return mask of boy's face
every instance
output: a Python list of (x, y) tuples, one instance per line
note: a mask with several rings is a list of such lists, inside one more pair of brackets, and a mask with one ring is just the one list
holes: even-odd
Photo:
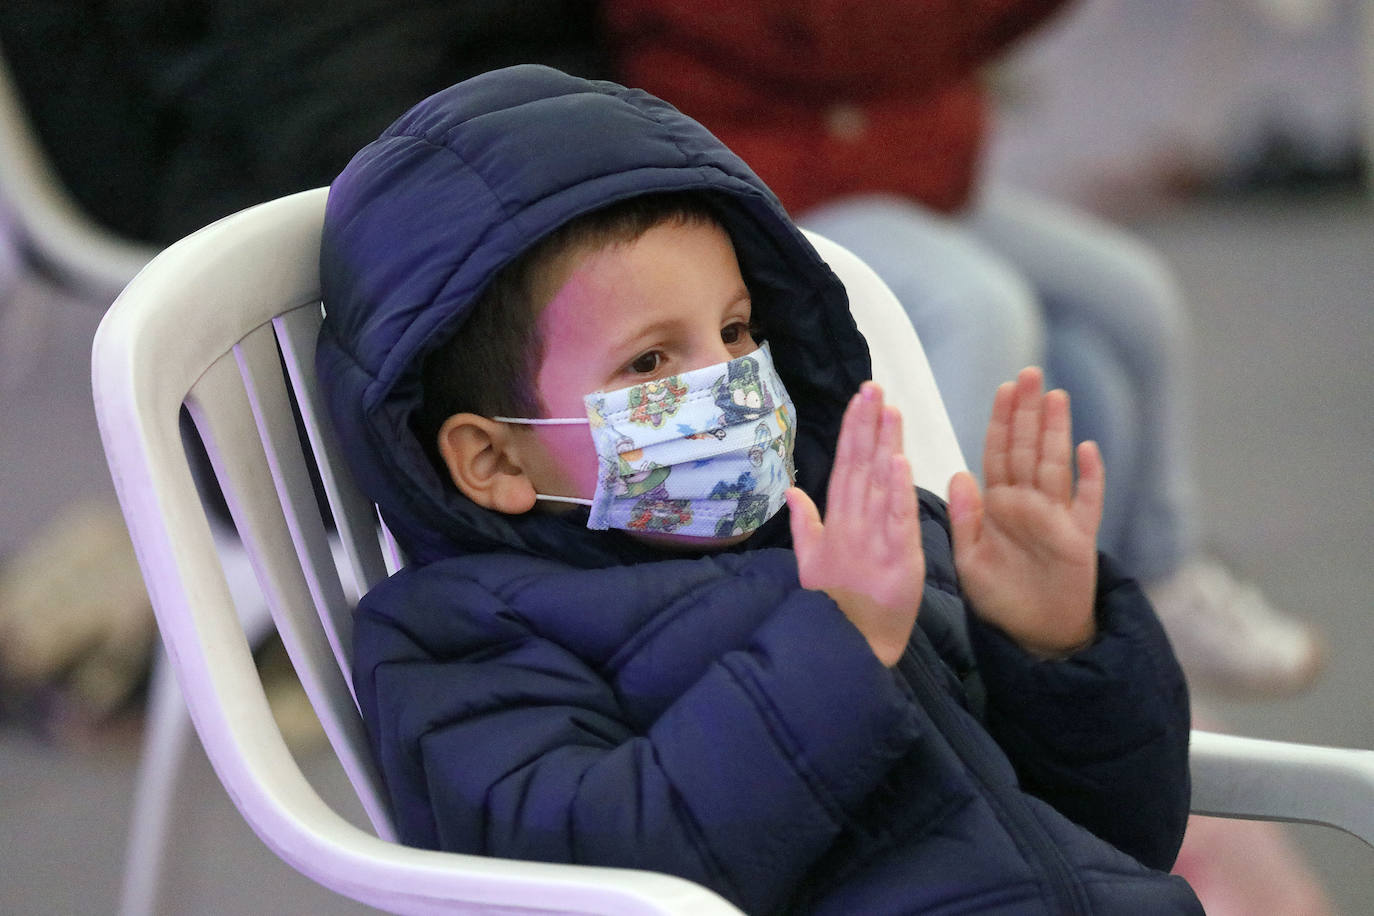
[[(727, 233), (715, 224), (670, 222), (657, 225), (631, 243), (575, 252), (558, 264), (536, 295), (548, 301), (539, 318), (545, 355), (536, 380), (538, 393), (551, 417), (584, 417), (584, 395), (601, 390), (614, 390), (728, 361), (758, 349), (749, 329), (752, 304)], [(596, 487), (598, 463), (591, 435), (581, 426), (542, 426), (528, 429), (541, 445), (528, 471), (537, 493), (592, 498)], [(655, 534), (635, 535), (661, 544), (700, 547), (724, 546), (744, 539), (747, 535), (716, 539)]]

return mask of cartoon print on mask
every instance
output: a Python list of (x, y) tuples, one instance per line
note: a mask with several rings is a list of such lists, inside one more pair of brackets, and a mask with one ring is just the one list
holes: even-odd
[(744, 470), (733, 483), (723, 480), (717, 482), (711, 491), (708, 498), (714, 500), (738, 499), (753, 493), (759, 484), (752, 473)]
[(768, 518), (769, 500), (766, 496), (757, 495), (758, 482), (750, 471), (745, 471), (732, 483), (723, 480), (717, 483), (709, 495), (710, 500), (738, 500), (733, 514), (718, 520), (715, 537), (727, 537), (757, 528)]
[(772, 398), (760, 378), (758, 361), (751, 357), (742, 357), (727, 364), (727, 374), (719, 378), (712, 387), (714, 401), (723, 413), (722, 425), (728, 425), (760, 419), (774, 409)]
[(690, 523), (692, 519), (691, 501), (686, 499), (671, 499), (665, 488), (657, 487), (648, 493), (634, 505), (631, 517), (626, 526), (630, 530), (645, 532), (671, 533)]
[(759, 423), (755, 430), (754, 443), (749, 452), (749, 460), (756, 466), (761, 465), (766, 451), (770, 449), (778, 455), (791, 471), (790, 460), (795, 438), (795, 427), (791, 420), (789, 411), (785, 405), (779, 407), (775, 412), (776, 423), (781, 432), (780, 436), (774, 434), (766, 422)]
[(783, 460), (789, 472), (792, 472), (792, 458), (794, 451), (796, 429), (791, 417), (791, 412), (786, 404), (778, 407), (775, 414), (778, 425), (782, 433), (781, 437), (773, 439), (770, 444), (771, 446)]
[(701, 537), (729, 536), (753, 532), (782, 507), (793, 472), (792, 451), (796, 414), (764, 343), (755, 353), (662, 380), (584, 396), (588, 423), (601, 467), (587, 523), (591, 529), (615, 528)]
[(773, 439), (770, 429), (766, 423), (759, 423), (755, 430), (754, 443), (748, 453), (750, 461), (756, 467), (762, 464), (764, 453), (770, 446)]
[(591, 395), (585, 399), (589, 426), (593, 431), (599, 429), (606, 425), (605, 412), (605, 398), (601, 396)]
[(752, 495), (743, 498), (738, 502), (734, 516), (720, 519), (715, 533), (715, 537), (727, 537), (751, 531), (759, 527), (768, 520), (770, 503), (766, 496)]
[(617, 443), (617, 468), (610, 473), (609, 479), (616, 497), (634, 497), (643, 495), (655, 490), (661, 490), (663, 482), (670, 476), (671, 468), (650, 463), (647, 467), (637, 468), (633, 464), (643, 459), (643, 448), (632, 448), (634, 442), (626, 436)]
[(688, 387), (676, 375), (660, 380), (650, 381), (633, 387), (629, 393), (629, 422), (658, 428), (669, 417), (676, 413), (688, 391)]
[(683, 424), (679, 424), (678, 429), (685, 440), (704, 440), (710, 438), (721, 440), (725, 439), (727, 432), (724, 427), (718, 427), (708, 430), (699, 432), (693, 431), (693, 427)]

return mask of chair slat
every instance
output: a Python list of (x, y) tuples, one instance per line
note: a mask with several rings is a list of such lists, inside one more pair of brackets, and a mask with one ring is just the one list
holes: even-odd
[[(252, 409), (255, 426), (260, 435), (274, 483), (312, 601), (290, 606), (291, 623), (305, 633), (314, 629), (315, 621), (309, 618), (312, 607), (319, 614), (330, 649), (330, 656), (340, 671), (347, 671), (351, 624), (347, 612), (348, 603), (328, 543), (328, 537), (301, 448), (281, 370), (274, 334), (264, 325), (244, 338), (233, 350)], [(333, 626), (338, 615), (344, 618), (346, 628), (341, 632)], [(345, 608), (341, 616), (333, 612)]]
[[(331, 743), (379, 837), (394, 838), (394, 828), (380, 777), (368, 751), (368, 744), (349, 681), (343, 674), (331, 642), (313, 616), (318, 601), (345, 602), (291, 416), (272, 329), (264, 325), (210, 367), (187, 399), (236, 525), (240, 530), (285, 647)], [(325, 570), (325, 574), (307, 577), (301, 563)], [(283, 556), (298, 556), (300, 563), (281, 563)]]
[[(316, 338), (322, 317), (319, 303), (311, 303), (285, 313), (273, 321), (284, 360), (350, 569), (360, 594), (369, 590), (389, 574), (379, 540), (379, 522), (375, 506), (362, 494), (350, 474), (338, 472), (347, 466), (325, 408), (314, 370)], [(343, 632), (338, 621), (334, 626)]]

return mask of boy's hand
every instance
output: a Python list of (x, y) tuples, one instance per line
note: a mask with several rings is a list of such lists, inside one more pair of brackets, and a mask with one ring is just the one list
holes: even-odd
[(910, 466), (901, 450), (901, 415), (895, 406), (884, 406), (880, 387), (867, 381), (846, 408), (829, 485), (827, 514), (824, 525), (813, 501), (800, 488), (792, 487), (787, 493), (793, 539), (802, 586), (826, 592), (867, 639), (878, 659), (891, 668), (904, 653), (921, 602), (925, 573), (916, 498)]
[(1068, 395), (1061, 390), (1042, 393), (1042, 371), (1029, 367), (997, 390), (984, 455), (985, 494), (969, 472), (960, 472), (951, 480), (949, 501), (956, 567), (975, 613), (1005, 631), (1028, 652), (1051, 657), (1066, 655), (1088, 644), (1095, 637), (1096, 538), (1102, 512), (1104, 469), (1096, 443), (1084, 442), (1077, 449), (1079, 477), (1076, 493), (1074, 488)]

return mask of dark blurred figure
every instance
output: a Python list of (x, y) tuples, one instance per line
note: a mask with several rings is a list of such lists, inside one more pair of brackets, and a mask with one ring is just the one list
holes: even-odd
[(356, 150), (418, 100), (467, 76), (512, 63), (539, 61), (587, 77), (604, 73), (591, 0), (290, 0), (25, 0), (0, 4), (0, 45), (41, 140), (68, 189), (94, 219), (128, 238), (166, 244), (224, 215), (283, 194), (328, 184)]
[[(166, 245), (223, 216), (287, 193), (330, 184), (352, 155), (412, 105), (471, 74), (520, 62), (544, 63), (585, 76), (603, 75), (595, 6), (590, 0), (287, 0), (0, 0), (0, 48), (40, 141), (66, 189), (91, 218), (124, 237)], [(81, 504), (65, 507), (12, 555), (0, 558), (0, 720), (20, 719), (47, 736), (71, 743), (88, 742), (137, 703), (154, 646), (153, 618), (117, 506)], [(183, 411), (185, 439), (208, 505), (222, 525), (232, 523), (203, 447)], [(19, 269), (17, 248), (6, 244), (6, 216), (0, 212), (0, 296)], [(275, 707), (295, 708), (298, 688), (288, 670), (267, 687)], [(260, 650), (273, 657), (276, 643)]]

